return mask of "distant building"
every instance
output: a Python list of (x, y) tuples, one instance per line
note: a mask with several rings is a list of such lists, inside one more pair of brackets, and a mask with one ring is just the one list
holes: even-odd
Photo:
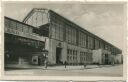
[[(44, 47), (47, 51), (48, 49), (48, 60), (49, 64), (63, 64), (66, 60), (68, 64), (85, 64), (83, 63), (92, 64), (109, 64), (118, 63), (113, 60), (117, 60), (122, 61), (122, 58), (117, 58), (118, 54), (122, 54), (122, 51), (113, 45), (109, 43), (95, 35), (82, 28), (74, 23), (70, 21), (58, 14), (51, 10), (43, 9), (37, 9), (35, 8), (29, 13), (28, 14), (23, 21), (23, 23), (9, 18), (5, 17), (5, 51), (9, 51), (10, 53), (16, 52), (10, 56), (13, 56), (11, 57), (18, 56), (24, 56), (24, 61), (28, 61), (27, 60), (31, 61), (31, 57), (27, 57), (29, 58), (26, 60), (26, 56), (31, 56), (32, 54), (32, 52), (43, 52), (41, 51)], [(12, 36), (17, 37), (16, 39), (11, 38), (14, 37)], [(18, 37), (22, 37), (24, 39), (21, 39)], [(10, 58), (11, 60), (9, 61), (13, 61), (13, 57), (12, 59)], [(16, 61), (19, 58), (15, 58)], [(13, 30), (14, 28), (15, 30), (15, 31)], [(18, 35), (17, 33), (18, 31)]]

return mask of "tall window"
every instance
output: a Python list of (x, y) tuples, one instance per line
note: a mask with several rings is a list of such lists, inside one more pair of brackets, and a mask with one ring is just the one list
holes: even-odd
[(68, 30), (69, 34), (68, 37), (69, 35), (68, 42), (71, 43), (71, 38), (72, 40), (71, 33), (72, 35), (71, 30), (69, 26), (69, 30), (68, 28), (69, 32)]
[(90, 49), (94, 49), (93, 48), (94, 43), (93, 45), (93, 39), (94, 38), (90, 37)]
[(64, 28), (62, 24), (62, 23), (55, 21), (57, 22), (52, 22), (52, 38), (59, 40), (63, 41), (61, 40), (63, 40)]
[(10, 28), (17, 30), (15, 29), (17, 29), (16, 24), (16, 22), (14, 21), (10, 21)]
[(56, 39), (55, 38), (56, 30), (54, 22), (51, 23), (52, 25), (51, 29), (52, 27), (52, 38)]
[(60, 31), (59, 29), (60, 33), (59, 36), (60, 34), (60, 40), (63, 40), (63, 36), (64, 32), (63, 26), (64, 25), (60, 24)]
[(66, 27), (66, 40), (67, 42), (72, 44), (76, 44), (76, 29), (70, 25), (67, 24)]
[(59, 27), (57, 23), (55, 23), (56, 32), (55, 36), (57, 37), (55, 38), (59, 40)]
[(92, 37), (88, 36), (88, 48), (91, 49), (91, 38)]
[(87, 43), (86, 42), (86, 34), (84, 34), (84, 46), (85, 48)]
[(5, 19), (5, 26), (6, 28), (10, 28), (10, 20), (9, 19)]
[(66, 24), (66, 41), (69, 42), (69, 29), (68, 31), (69, 28)]
[(24, 33), (28, 33), (28, 26), (24, 25), (23, 26), (23, 31)]
[(21, 23), (17, 23), (17, 30), (22, 32), (23, 30), (22, 24)]
[(104, 44), (101, 40), (100, 43), (100, 48), (104, 49)]
[(86, 39), (86, 34), (80, 31), (79, 32), (79, 45), (82, 47), (86, 47), (87, 43), (86, 42), (87, 37)]
[(95, 39), (95, 49), (99, 49), (99, 40)]
[(82, 45), (81, 36), (81, 32), (79, 30), (79, 45), (81, 46)]
[(33, 31), (32, 27), (29, 27), (29, 33), (32, 33), (32, 29)]

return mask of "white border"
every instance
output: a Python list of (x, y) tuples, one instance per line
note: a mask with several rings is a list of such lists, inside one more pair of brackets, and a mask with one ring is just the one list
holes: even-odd
[[(30, 76), (24, 76), (26, 75), (20, 76), (22, 75), (18, 76), (5, 76), (4, 73), (4, 68), (3, 70), (4, 65), (3, 60), (4, 62), (4, 55), (3, 57), (4, 51), (4, 29), (3, 31), (4, 27), (3, 29), (4, 25), (3, 16), (4, 12), (3, 11), (4, 11), (3, 6), (3, 2), (1, 6), (2, 8), (2, 12), (1, 10), (0, 12), (2, 22), (1, 20), (0, 24), (1, 22), (0, 34), (1, 32), (1, 41), (3, 42), (0, 42), (1, 50), (0, 48), (1, 55), (0, 53), (1, 63), (1, 80), (78, 80), (76, 81), (84, 80), (89, 81), (104, 80), (126, 80), (126, 65), (127, 67), (126, 61), (127, 59), (125, 58), (128, 58), (126, 55), (127, 55), (127, 49), (126, 45), (127, 47), (126, 38), (127, 34), (127, 30), (125, 27), (124, 31), (125, 35), (124, 38), (126, 42), (124, 44), (124, 52), (125, 50), (124, 55), (125, 53), (124, 58), (124, 63), (123, 67), (124, 67), (123, 71), (124, 69), (123, 74), (125, 76), (121, 77), (102, 77), (98, 76), (99, 77), (90, 76), (92, 77), (88, 76), (90, 77), (85, 76), (87, 77), (83, 76), (32, 76), (34, 75)], [(127, 0), (125, 1), (126, 0), (122, 1), (112, 0), (113, 2), (111, 2), (111, 0), (104, 1), (102, 0), (102, 3), (101, 0), (93, 1), (95, 0), (88, 0), (90, 1), (86, 0), (87, 1), (83, 0), (79, 0), (77, 3), (76, 0), (73, 2), (70, 1), (72, 0), (67, 0), (69, 1), (65, 0), (68, 1), (64, 3), (68, 4), (66, 3), (71, 4), (78, 4), (78, 3), (82, 4), (87, 3), (87, 4), (89, 3), (90, 5), (90, 2), (94, 4), (99, 4), (99, 3), (103, 4), (105, 3), (106, 5), (106, 2), (110, 4), (114, 2), (116, 3), (123, 3), (125, 4), (124, 8), (126, 9), (128, 6), (126, 3)], [(47, 1), (51, 1), (49, 2), (42, 2), (45, 3), (50, 3), (52, 1), (52, 3), (56, 3), (56, 1), (54, 0), (46, 0)], [(3, 0), (5, 1), (9, 1), (13, 2), (16, 0)], [(21, 0), (19, 1), (17, 2), (23, 2), (27, 3), (23, 0)], [(36, 3), (34, 2), (38, 0), (34, 0), (30, 1)], [(124, 26), (127, 27), (127, 24)], [(27, 0), (28, 2), (31, 0)], [(126, 19), (124, 20), (127, 20), (127, 16)], [(57, 2), (60, 3), (62, 2)], [(44, 0), (42, 0), (44, 1), (46, 1)], [(128, 12), (127, 10), (126, 12)]]

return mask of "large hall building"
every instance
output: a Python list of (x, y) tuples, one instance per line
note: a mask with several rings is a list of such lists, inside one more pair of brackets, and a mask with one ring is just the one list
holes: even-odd
[(122, 52), (120, 49), (97, 36), (92, 33), (91, 33), (67, 19), (62, 16), (51, 10), (38, 8), (34, 8), (24, 19), (22, 22), (6, 17), (5, 18), (5, 63), (8, 64), (8, 63), (23, 64), (27, 63), (32, 64), (38, 64), (39, 57), (42, 55), (43, 49), (48, 50), (48, 63), (51, 64), (62, 64), (66, 61), (68, 64), (77, 65), (86, 63), (87, 64), (110, 64), (123, 63)]

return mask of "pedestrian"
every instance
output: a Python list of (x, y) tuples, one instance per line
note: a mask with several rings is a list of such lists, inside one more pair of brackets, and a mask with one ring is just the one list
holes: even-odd
[(113, 60), (112, 62), (112, 66), (114, 66), (115, 65)]
[(101, 68), (101, 67), (100, 63), (97, 63), (98, 67)]
[(84, 63), (84, 70), (86, 67), (86, 63)]
[(64, 63), (66, 69), (66, 67), (67, 62), (66, 61)]
[(44, 50), (44, 52), (45, 62), (44, 60), (45, 69), (47, 69), (48, 61), (48, 51), (46, 50)]
[(45, 67), (47, 70), (47, 60), (46, 58), (44, 64), (45, 62)]
[(40, 67), (41, 63), (41, 59), (42, 58), (38, 57), (38, 64)]

